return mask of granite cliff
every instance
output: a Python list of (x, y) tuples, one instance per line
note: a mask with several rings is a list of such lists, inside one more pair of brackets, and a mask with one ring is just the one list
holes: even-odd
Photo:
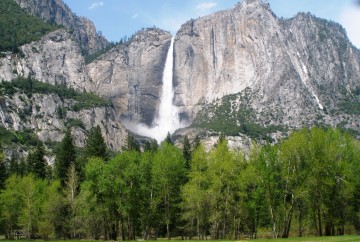
[(113, 104), (116, 108), (118, 113), (121, 118), (135, 122), (142, 122), (150, 126), (154, 119), (159, 105), (159, 99), (161, 94), (162, 78), (167, 52), (170, 45), (171, 36), (168, 32), (155, 28), (151, 28), (137, 32), (127, 43), (117, 46), (102, 56), (97, 60), (87, 66), (87, 71), (95, 86), (96, 92), (100, 95), (111, 99)]
[[(174, 103), (180, 110), (180, 118), (191, 127), (177, 132), (174, 137), (201, 135), (206, 142), (213, 143), (217, 134), (223, 132), (232, 137), (233, 143), (251, 144), (249, 138), (272, 141), (287, 134), (290, 130), (312, 125), (337, 126), (359, 134), (360, 96), (360, 52), (348, 39), (345, 31), (339, 24), (316, 17), (308, 13), (300, 13), (290, 19), (279, 19), (271, 10), (269, 4), (259, 0), (244, 0), (232, 8), (184, 23), (175, 36), (173, 78), (175, 89)], [(62, 84), (80, 91), (93, 92), (111, 101), (113, 106), (71, 114), (86, 123), (84, 130), (101, 120), (103, 133), (113, 149), (119, 149), (125, 139), (125, 130), (120, 119), (151, 125), (157, 113), (160, 100), (164, 66), (171, 39), (169, 32), (154, 28), (144, 29), (133, 35), (127, 42), (117, 46), (85, 66), (83, 49), (88, 49), (89, 53), (102, 48), (103, 41), (97, 39), (96, 31), (85, 31), (83, 24), (73, 25), (80, 20), (60, 1), (27, 1), (15, 0), (29, 12), (47, 20), (62, 24), (73, 31), (61, 29), (46, 35), (39, 41), (22, 46), (20, 54), (6, 53), (0, 58), (0, 79), (9, 81), (20, 76), (29, 76), (43, 82), (57, 85)], [(14, 117), (10, 126), (2, 119), (2, 126), (18, 128), (16, 115), (3, 107), (20, 107), (13, 98), (2, 102), (10, 104), (2, 107), (3, 117)], [(46, 133), (37, 132), (44, 139), (58, 140), (61, 134)], [(22, 126), (38, 128), (31, 120)], [(61, 121), (53, 120), (62, 130)], [(51, 97), (39, 95), (38, 99)]]
[(65, 30), (61, 29), (45, 35), (41, 40), (19, 47), (21, 54), (16, 54), (8, 52), (3, 58), (0, 58), (0, 80), (10, 81), (20, 76), (29, 76), (43, 82), (55, 85), (65, 85), (80, 90), (93, 90), (92, 85), (89, 80), (86, 70), (84, 58), (81, 52), (80, 46), (72, 39), (72, 35)]
[(107, 46), (108, 42), (105, 37), (100, 34), (96, 29), (92, 21), (83, 17), (79, 17), (75, 15), (67, 5), (61, 0), (13, 0), (16, 2), (24, 9), (31, 14), (39, 17), (45, 21), (56, 24), (61, 25), (68, 29), (73, 31), (74, 37), (81, 47), (83, 54), (92, 54), (99, 50), (103, 49)]
[[(124, 144), (127, 136), (126, 130), (120, 122), (112, 105), (105, 101), (100, 100), (100, 104), (93, 100), (84, 100), (91, 105), (77, 105), (78, 101), (72, 98), (65, 98), (53, 92), (52, 86), (63, 88), (63, 92), (69, 92), (70, 88), (75, 90), (78, 94), (85, 91), (94, 92), (94, 86), (90, 79), (86, 69), (84, 53), (75, 33), (70, 30), (61, 28), (45, 35), (41, 39), (19, 47), (17, 52), (0, 52), (0, 128), (4, 128), (12, 132), (35, 134), (39, 139), (47, 144), (53, 142), (60, 142), (66, 129), (70, 128), (74, 136), (76, 145), (80, 147), (84, 145), (88, 131), (93, 127), (99, 125), (106, 143), (112, 150), (120, 150)], [(48, 84), (38, 89), (25, 94), (22, 89), (14, 88), (15, 84), (5, 84), (8, 82), (13, 83), (23, 78), (39, 81)], [(85, 94), (82, 99), (100, 99), (93, 94)], [(44, 2), (38, 2), (39, 6)], [(30, 0), (25, 3), (30, 4)]]
[(229, 136), (247, 132), (251, 125), (255, 124), (262, 128), (272, 127), (271, 134), (283, 129), (278, 126), (294, 129), (315, 124), (336, 126), (340, 124), (344, 127), (359, 130), (358, 112), (351, 106), (359, 104), (360, 68), (360, 52), (349, 41), (344, 30), (339, 24), (316, 17), (308, 13), (300, 13), (290, 19), (279, 19), (271, 10), (269, 4), (259, 0), (244, 0), (233, 8), (187, 22), (181, 27), (176, 36), (174, 57), (175, 61), (174, 71), (175, 93), (175, 102), (182, 110), (184, 118), (197, 127), (211, 128), (219, 131), (230, 126)]

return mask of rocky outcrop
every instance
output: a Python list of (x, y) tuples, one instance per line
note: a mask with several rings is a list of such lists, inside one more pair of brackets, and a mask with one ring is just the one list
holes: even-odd
[(100, 95), (111, 99), (119, 115), (124, 119), (136, 122), (143, 122), (150, 126), (154, 119), (159, 103), (159, 98), (161, 94), (162, 78), (167, 52), (170, 45), (171, 35), (167, 32), (154, 28), (141, 31), (134, 35), (128, 43), (118, 46), (107, 53), (97, 60), (87, 66), (88, 73), (95, 86), (95, 91)]
[(76, 16), (66, 4), (61, 0), (15, 0), (21, 7), (31, 14), (37, 16), (46, 21), (60, 25), (61, 25), (68, 29), (73, 31), (75, 38), (82, 48), (84, 54), (91, 54), (106, 47), (108, 42), (102, 35), (97, 32), (95, 27), (93, 23), (88, 19), (81, 17)]
[[(119, 150), (123, 147), (127, 134), (125, 129), (118, 119), (116, 113), (112, 107), (97, 107), (89, 109), (83, 109), (77, 112), (70, 111), (69, 107), (75, 102), (72, 100), (64, 100), (55, 94), (35, 94), (31, 97), (19, 93), (12, 96), (1, 96), (0, 125), (10, 130), (20, 130), (28, 129), (33, 130), (42, 141), (51, 141), (58, 142), (62, 140), (65, 130), (70, 124), (76, 145), (80, 147), (84, 145), (87, 135), (87, 131), (94, 126), (99, 125), (102, 131), (103, 136), (108, 146), (114, 150)], [(40, 40), (20, 47), (20, 54), (4, 53), (6, 57), (0, 58), (0, 80), (11, 81), (21, 76), (34, 78), (39, 81), (55, 85), (64, 85), (75, 89), (79, 91), (94, 91), (94, 86), (87, 74), (84, 58), (81, 52), (81, 48), (68, 31), (61, 29), (46, 35)], [(64, 117), (60, 117), (58, 114), (59, 109), (69, 109)], [(76, 125), (71, 125), (73, 121)]]
[(71, 34), (64, 30), (57, 30), (46, 35), (39, 41), (28, 44), (20, 47), (21, 54), (16, 54), (8, 53), (5, 58), (0, 58), (0, 80), (10, 81), (18, 76), (31, 77), (43, 82), (53, 84), (61, 84), (80, 90), (93, 90), (92, 84), (89, 80), (86, 70), (84, 59), (79, 46), (72, 38)]
[(67, 111), (60, 115), (59, 110), (65, 110), (69, 108), (74, 101), (65, 99), (65, 100), (60, 99), (56, 94), (34, 94), (30, 97), (24, 94), (17, 93), (16, 95), (2, 97), (0, 101), (0, 125), (10, 130), (17, 130), (21, 131), (25, 129), (35, 130), (34, 131), (42, 142), (60, 142), (64, 135), (66, 129), (70, 127), (75, 143), (79, 147), (83, 147), (85, 143), (87, 135), (87, 131), (96, 126), (99, 125), (106, 143), (112, 150), (120, 150), (123, 146), (127, 137), (127, 133), (122, 124), (118, 121), (112, 108), (108, 107), (96, 107), (88, 109), (83, 109), (79, 111)]
[(309, 14), (299, 14), (294, 18), (285, 20), (277, 18), (271, 10), (269, 5), (259, 0), (244, 0), (231, 9), (215, 13), (195, 20), (191, 20), (184, 24), (176, 35), (174, 76), (176, 88), (175, 95), (175, 102), (181, 109), (190, 122), (195, 118), (199, 110), (206, 104), (230, 94), (236, 94), (242, 92), (249, 87), (252, 93), (252, 100), (249, 107), (256, 111), (257, 121), (264, 125), (273, 124), (287, 125), (297, 128), (320, 119), (325, 123), (330, 124), (341, 122), (340, 114), (331, 113), (330, 109), (341, 112), (341, 103), (360, 86), (360, 53), (349, 41), (343, 28), (338, 24), (315, 17)]

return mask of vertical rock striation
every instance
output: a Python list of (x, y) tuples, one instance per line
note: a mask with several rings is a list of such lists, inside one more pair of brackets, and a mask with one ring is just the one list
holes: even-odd
[[(308, 121), (314, 121), (319, 114), (328, 123), (334, 123), (334, 117), (328, 113), (329, 109), (339, 109), (341, 99), (355, 91), (360, 85), (360, 52), (349, 41), (343, 28), (339, 25), (333, 22), (317, 18), (309, 14), (300, 13), (291, 19), (279, 19), (271, 10), (269, 5), (260, 0), (244, 0), (233, 8), (190, 21), (184, 24), (176, 35), (175, 48), (175, 102), (182, 110), (183, 116), (191, 122), (204, 105), (224, 96), (241, 92), (248, 88), (253, 92), (251, 107), (257, 112), (260, 122), (270, 121), (274, 124), (284, 124), (299, 127)], [(272, 118), (261, 113), (274, 113), (277, 118)]]
[(148, 125), (151, 125), (156, 114), (161, 93), (163, 71), (166, 59), (167, 52), (170, 45), (171, 35), (167, 32), (154, 28), (140, 31), (136, 34), (125, 44), (119, 46), (111, 50), (95, 61), (87, 66), (88, 73), (95, 86), (95, 90), (102, 96), (110, 98), (118, 112), (124, 119), (136, 122), (142, 122)]

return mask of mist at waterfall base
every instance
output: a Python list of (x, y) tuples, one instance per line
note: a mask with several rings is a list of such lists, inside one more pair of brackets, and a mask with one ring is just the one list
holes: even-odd
[(185, 126), (181, 124), (179, 117), (179, 113), (177, 107), (173, 103), (174, 94), (173, 85), (173, 65), (174, 37), (173, 37), (167, 54), (166, 61), (163, 73), (163, 84), (162, 91), (159, 108), (155, 119), (153, 123), (152, 128), (142, 123), (133, 123), (129, 121), (124, 123), (127, 129), (139, 135), (156, 139), (158, 143), (159, 143), (165, 139), (168, 133), (172, 134), (178, 129)]

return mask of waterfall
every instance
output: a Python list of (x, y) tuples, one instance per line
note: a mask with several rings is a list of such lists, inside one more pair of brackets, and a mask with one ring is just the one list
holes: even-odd
[(143, 136), (150, 137), (155, 139), (159, 142), (163, 141), (166, 137), (168, 133), (172, 134), (176, 130), (181, 127), (179, 116), (177, 108), (173, 103), (174, 94), (173, 83), (173, 77), (174, 55), (174, 37), (172, 37), (170, 46), (167, 54), (166, 61), (163, 73), (163, 84), (159, 107), (159, 108), (154, 121), (152, 127), (149, 127), (143, 124), (139, 124), (133, 125), (126, 124), (127, 128), (136, 133)]
[(176, 106), (173, 105), (174, 92), (173, 85), (173, 67), (174, 61), (173, 63), (174, 55), (173, 57), (174, 41), (174, 37), (173, 37), (168, 51), (165, 65), (163, 73), (163, 83), (162, 94), (159, 107), (158, 114), (155, 120), (155, 126), (158, 126), (161, 133), (160, 136), (165, 138), (168, 132), (173, 133), (176, 129), (180, 127), (178, 112)]

